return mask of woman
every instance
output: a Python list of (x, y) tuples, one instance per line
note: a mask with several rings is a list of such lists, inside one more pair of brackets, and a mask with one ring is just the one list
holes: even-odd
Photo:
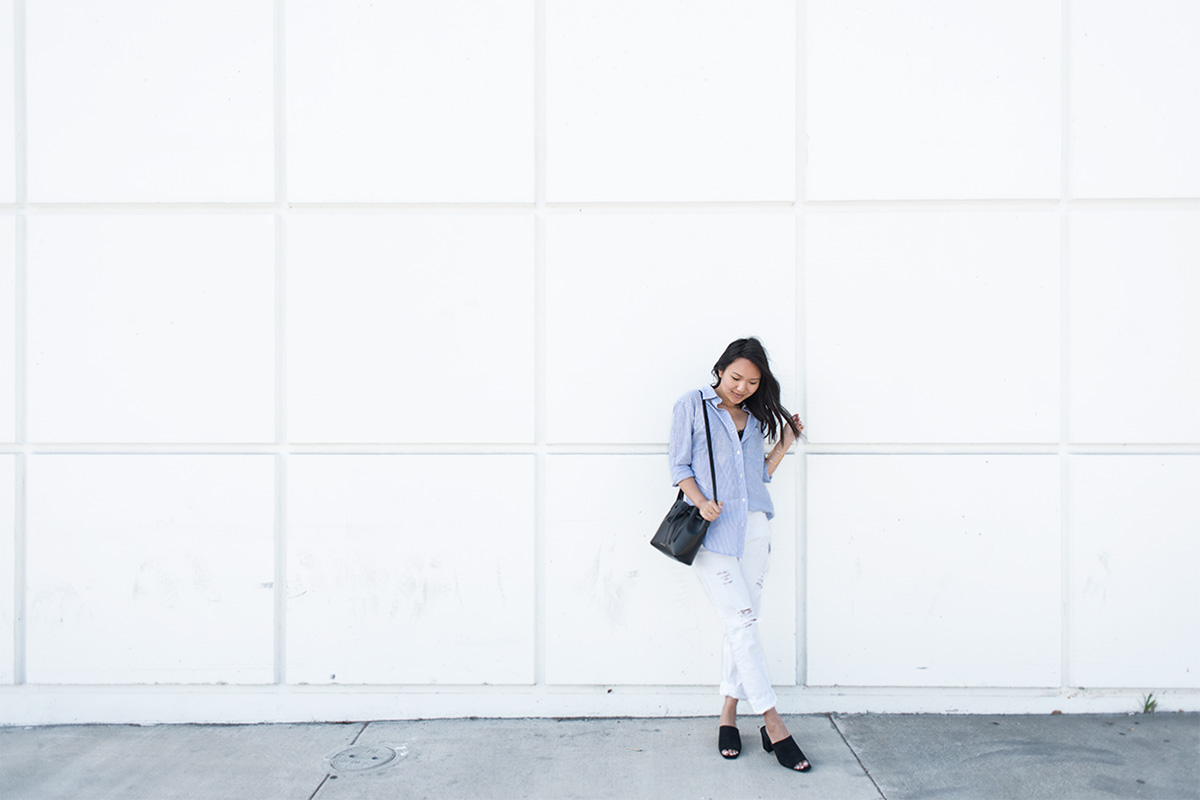
[[(797, 415), (789, 415), (780, 402), (780, 387), (770, 370), (766, 353), (757, 338), (732, 341), (712, 369), (716, 383), (685, 395), (674, 406), (669, 452), (672, 480), (711, 525), (693, 567), (717, 610), (724, 628), (723, 678), (720, 690), (725, 699), (720, 718), (718, 747), (724, 758), (737, 758), (742, 746), (736, 722), (737, 701), (745, 699), (765, 723), (760, 730), (764, 749), (775, 754), (782, 766), (804, 772), (811, 767), (776, 710), (776, 697), (769, 680), (756, 626), (769, 551), (769, 520), (774, 513), (766, 485), (803, 428)], [(714, 501), (702, 402), (707, 405), (719, 501)], [(764, 439), (776, 441), (766, 455)]]

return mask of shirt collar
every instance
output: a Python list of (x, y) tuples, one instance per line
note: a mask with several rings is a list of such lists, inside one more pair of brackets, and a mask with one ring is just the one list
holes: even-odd
[[(703, 399), (715, 406), (721, 402), (713, 387), (709, 385), (705, 385), (701, 390)], [(756, 424), (759, 422), (753, 413), (746, 409), (744, 403), (742, 407), (749, 415), (749, 420), (753, 420)]]

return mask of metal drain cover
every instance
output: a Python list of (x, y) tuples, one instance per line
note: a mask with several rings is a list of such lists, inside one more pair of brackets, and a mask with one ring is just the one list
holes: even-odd
[(349, 748), (335, 755), (331, 760), (331, 765), (335, 770), (344, 772), (369, 770), (381, 767), (396, 759), (397, 753), (392, 747), (385, 745), (362, 745)]

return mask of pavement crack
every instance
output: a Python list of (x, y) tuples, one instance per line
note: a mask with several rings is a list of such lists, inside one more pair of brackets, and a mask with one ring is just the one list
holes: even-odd
[(886, 796), (865, 765), (852, 745), (850, 744), (845, 735), (838, 725), (833, 712), (826, 715), (835, 731), (837, 731), (842, 740), (874, 787), (882, 800), (887, 800)]

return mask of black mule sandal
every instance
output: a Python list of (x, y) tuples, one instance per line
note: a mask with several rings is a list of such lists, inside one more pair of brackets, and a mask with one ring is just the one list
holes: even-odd
[[(733, 759), (737, 758), (742, 747), (739, 728), (733, 726), (723, 725), (719, 727), (718, 747), (722, 757), (729, 759)], [(731, 750), (735, 751), (733, 755), (726, 755), (725, 750)]]
[[(790, 735), (786, 738), (776, 743), (771, 742), (764, 725), (760, 730), (764, 750), (768, 752), (774, 752), (777, 759), (781, 765), (794, 771), (805, 772), (811, 770), (811, 765), (801, 749)], [(804, 767), (797, 771), (796, 766), (802, 763), (806, 763)]]

